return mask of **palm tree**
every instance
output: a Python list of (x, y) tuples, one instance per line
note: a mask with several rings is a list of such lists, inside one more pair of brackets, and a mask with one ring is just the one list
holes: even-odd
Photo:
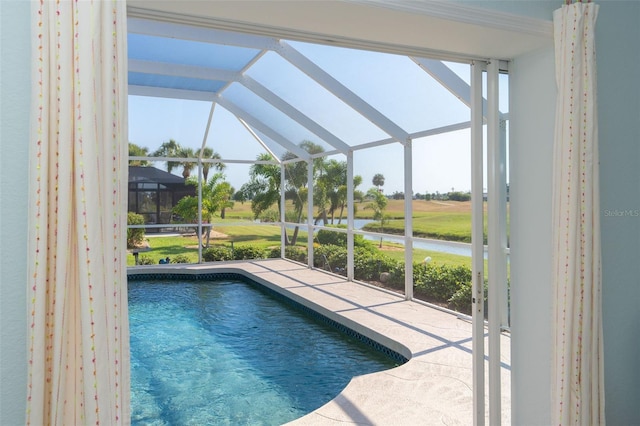
[[(202, 160), (209, 159), (216, 159), (220, 160), (221, 158), (220, 154), (216, 152), (210, 147), (206, 147), (196, 151), (196, 157), (200, 157), (202, 153)], [(206, 162), (202, 162), (202, 168), (203, 180), (206, 182), (208, 178), (208, 174), (211, 167), (213, 163)], [(226, 165), (221, 162), (217, 162), (214, 166), (215, 170), (221, 171), (225, 169)]]
[[(184, 179), (188, 179), (190, 176), (193, 169), (198, 164), (194, 161), (184, 161), (184, 160), (178, 163), (183, 167), (183, 171), (182, 176), (183, 174)], [(195, 154), (192, 148), (179, 146), (175, 153), (175, 157), (184, 158), (195, 158)]]
[(384, 186), (385, 181), (385, 177), (382, 174), (378, 173), (373, 176), (372, 182), (374, 186), (376, 186), (379, 192), (381, 191), (381, 187)]
[[(164, 142), (153, 154), (153, 156), (160, 157), (168, 157), (194, 159), (189, 161), (167, 161), (167, 170), (170, 174), (174, 168), (180, 166), (183, 168), (182, 174), (185, 179), (189, 178), (193, 170), (198, 163), (194, 160), (200, 156), (200, 150), (194, 152), (192, 148), (182, 146), (171, 138), (168, 142)], [(220, 155), (207, 146), (202, 151), (203, 155), (203, 159), (221, 159)], [(207, 162), (203, 164), (203, 178), (206, 183), (209, 171), (212, 163)], [(223, 163), (216, 163), (215, 168), (220, 171), (226, 167)]]
[(335, 160), (331, 160), (323, 163), (323, 167), (315, 183), (314, 188), (315, 193), (314, 202), (319, 209), (319, 213), (317, 218), (316, 223), (322, 218), (325, 226), (328, 222), (327, 214), (331, 214), (331, 222), (333, 225), (335, 210), (339, 207), (340, 198), (339, 189), (341, 185), (346, 185), (347, 163)]
[(233, 200), (235, 193), (235, 188), (231, 186), (228, 182), (224, 182), (225, 186), (224, 187), (224, 192), (226, 199), (221, 205), (220, 214), (221, 219), (225, 219), (226, 211), (227, 208), (233, 208), (234, 204)]
[[(316, 179), (314, 186), (314, 204), (319, 211), (315, 221), (316, 225), (322, 219), (325, 225), (329, 223), (328, 215), (330, 217), (330, 223), (334, 225), (336, 212), (339, 208), (338, 221), (340, 225), (342, 218), (347, 201), (347, 163), (343, 161), (331, 160), (323, 162), (320, 174)], [(361, 200), (364, 196), (362, 192), (356, 189), (362, 182), (362, 177), (358, 175), (353, 177), (354, 195), (354, 200)]]
[[(388, 199), (376, 188), (371, 188), (367, 193), (367, 198), (371, 198), (371, 202), (364, 209), (372, 209), (374, 212), (373, 219), (380, 222), (380, 232), (382, 233), (384, 230), (383, 226), (387, 218), (384, 212), (388, 202)], [(382, 239), (381, 237), (379, 247), (382, 248)]]
[[(223, 213), (227, 208), (232, 208), (234, 204), (231, 200), (233, 193), (233, 189), (229, 182), (225, 181), (225, 175), (219, 172), (213, 175), (210, 180), (203, 185), (202, 190), (202, 198), (203, 220), (206, 215), (206, 220), (211, 224), (215, 213), (219, 212)], [(206, 246), (209, 247), (210, 234), (212, 226), (207, 227)]]
[[(164, 142), (152, 155), (156, 157), (178, 157), (177, 153), (181, 147), (175, 140), (171, 139), (167, 142)], [(171, 161), (167, 161), (167, 170), (170, 174), (172, 170), (180, 164), (179, 162)]]
[[(216, 213), (221, 212), (227, 208), (232, 208), (234, 204), (231, 200), (233, 189), (229, 183), (224, 180), (225, 176), (221, 173), (215, 173), (207, 183), (202, 186), (202, 221), (211, 224)], [(181, 216), (187, 222), (195, 222), (198, 217), (198, 198), (195, 196), (187, 196), (182, 198), (174, 208), (173, 212)], [(206, 246), (209, 246), (211, 226), (208, 226), (206, 233)], [(196, 179), (192, 177), (186, 183), (194, 186), (198, 184)]]
[[(307, 162), (303, 161), (297, 161), (297, 162), (285, 164), (285, 199), (291, 200), (294, 205), (294, 213), (296, 217), (296, 224), (301, 222), (308, 192), (308, 175)], [(298, 145), (310, 154), (317, 154), (324, 151), (323, 147), (311, 141), (305, 140)], [(313, 160), (314, 174), (323, 170), (323, 158), (317, 158)], [(288, 243), (290, 245), (296, 245), (299, 230), (299, 226), (296, 226), (291, 239)], [(281, 159), (284, 161), (296, 158), (298, 157), (290, 152), (286, 152)]]
[[(251, 167), (249, 173), (249, 181), (242, 186), (239, 191), (241, 199), (247, 200), (251, 200), (251, 208), (254, 215), (254, 219), (258, 219), (263, 212), (267, 210), (273, 205), (277, 203), (279, 211), (281, 207), (280, 202), (280, 166), (276, 164), (255, 163)], [(264, 153), (257, 156), (256, 160), (261, 162), (274, 161), (273, 157), (270, 154)]]
[[(347, 187), (346, 183), (339, 186), (337, 193), (337, 197), (338, 205), (340, 209), (338, 224), (341, 224), (344, 209), (347, 203)], [(363, 179), (360, 175), (356, 175), (353, 179), (353, 191), (354, 201), (362, 201), (364, 198), (364, 194), (362, 191), (355, 189), (362, 183)], [(354, 206), (354, 215), (356, 210), (356, 206)], [(333, 216), (332, 218), (332, 224), (333, 222)]]
[[(252, 210), (256, 219), (265, 211), (277, 203), (279, 211), (282, 211), (280, 192), (281, 181), (280, 174), (280, 166), (276, 164), (254, 164), (250, 170), (250, 180), (240, 190), (242, 199), (252, 199)], [(284, 164), (285, 172), (285, 199), (293, 202), (296, 224), (301, 222), (308, 191), (307, 162), (302, 161)], [(322, 147), (310, 141), (304, 141), (298, 145), (311, 154), (323, 152)], [(299, 228), (297, 225), (290, 240), (287, 235), (286, 245), (296, 245)], [(271, 161), (274, 159), (268, 154), (262, 154), (257, 157), (257, 161)], [(314, 160), (314, 170), (322, 170), (322, 157)], [(283, 161), (298, 158), (294, 153), (287, 152), (282, 156)]]
[[(319, 167), (314, 167), (314, 172), (313, 199), (314, 205), (318, 210), (318, 214), (314, 222), (316, 224), (321, 220), (323, 220), (323, 224), (327, 225), (328, 221), (327, 216), (331, 201), (332, 192), (334, 185), (336, 167), (331, 168), (330, 163), (324, 161), (317, 166)], [(315, 176), (317, 173), (317, 179)]]
[[(145, 157), (149, 156), (149, 149), (146, 147), (142, 147), (134, 143), (129, 142), (129, 157)], [(133, 160), (129, 162), (129, 166), (148, 166), (150, 161), (145, 160)]]
[(160, 157), (188, 158), (192, 158), (192, 161), (167, 161), (167, 170), (170, 174), (174, 168), (180, 166), (183, 168), (182, 174), (185, 179), (189, 178), (193, 169), (197, 164), (195, 160), (196, 155), (192, 148), (184, 147), (171, 138), (168, 142), (164, 142), (153, 154), (153, 156)]

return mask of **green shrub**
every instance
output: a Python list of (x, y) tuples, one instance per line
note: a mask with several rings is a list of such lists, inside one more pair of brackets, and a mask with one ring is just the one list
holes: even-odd
[(243, 246), (235, 246), (232, 251), (234, 260), (263, 259), (267, 257), (267, 253), (266, 250), (258, 247), (249, 245)]
[[(286, 210), (285, 213), (285, 221), (288, 222), (293, 223), (297, 223), (299, 222), (301, 226), (306, 226), (306, 215), (303, 214), (301, 218), (298, 218), (298, 214), (293, 210)], [(278, 217), (278, 222), (279, 220), (279, 215)]]
[(342, 273), (346, 271), (347, 255), (346, 248), (333, 245), (322, 245), (314, 250), (314, 266), (323, 269), (338, 273)]
[[(389, 272), (397, 266), (398, 262), (379, 252), (370, 250), (367, 246), (354, 248), (354, 278), (358, 280), (371, 281), (377, 281), (382, 272)], [(347, 260), (347, 252), (346, 248), (334, 245), (324, 245), (317, 248), (314, 253), (314, 266), (320, 268), (344, 275), (346, 274)]]
[(265, 211), (260, 214), (259, 218), (261, 222), (279, 222), (280, 220), (280, 214), (278, 210), (270, 209)]
[[(127, 228), (127, 249), (138, 247), (144, 242), (145, 234), (145, 228)], [(127, 225), (145, 225), (144, 217), (142, 215), (132, 212), (128, 212), (127, 221)]]
[[(318, 230), (316, 237), (316, 241), (322, 245), (334, 245), (342, 247), (347, 247), (347, 234), (342, 232), (325, 229)], [(363, 235), (356, 234), (354, 237), (354, 247), (374, 247), (371, 243), (365, 239)], [(348, 226), (340, 224), (341, 225), (328, 225), (327, 227), (331, 228), (331, 227), (344, 229)]]
[(456, 201), (465, 202), (463, 201), (468, 201), (472, 198), (470, 193), (465, 193), (458, 191), (455, 191), (447, 193), (447, 197), (449, 200)]
[(273, 247), (269, 249), (267, 253), (267, 258), (270, 259), (276, 259), (281, 257), (281, 251), (280, 247)]
[[(285, 246), (285, 258), (307, 264), (307, 254), (306, 250), (300, 247), (296, 246)], [(271, 248), (267, 254), (268, 258), (281, 258), (281, 251), (280, 247)]]
[[(388, 283), (392, 286), (398, 288), (404, 288), (405, 282), (405, 266), (404, 262), (398, 261), (397, 264), (392, 267), (389, 271), (390, 275)], [(415, 283), (415, 276), (414, 281)]]
[(213, 246), (203, 251), (203, 259), (208, 262), (213, 261), (245, 260), (254, 259), (263, 259), (268, 257), (271, 253), (265, 249), (250, 245), (243, 245), (239, 246), (236, 246), (232, 248), (228, 246)]
[(426, 264), (414, 264), (414, 286), (417, 292), (422, 293), (434, 301), (439, 302), (448, 302), (455, 293), (467, 283), (471, 283), (471, 269), (464, 266), (455, 266)]
[[(316, 239), (319, 244), (324, 245), (333, 245), (342, 247), (346, 247), (347, 243), (347, 234), (341, 232), (322, 229), (317, 232)], [(344, 226), (339, 226), (340, 228), (344, 228)]]
[(221, 246), (212, 246), (207, 249), (203, 251), (202, 256), (204, 261), (210, 262), (215, 261), (226, 261), (233, 260), (233, 255), (230, 247), (226, 246)]
[(176, 255), (170, 259), (171, 263), (181, 264), (188, 263), (194, 263), (188, 255), (183, 254), (179, 254), (177, 255)]
[(472, 313), (472, 282), (463, 283), (458, 289), (451, 297), (448, 301), (450, 305), (450, 307), (459, 312), (470, 314)]
[[(464, 313), (471, 315), (473, 307), (472, 302), (473, 293), (472, 288), (472, 282), (470, 281), (463, 284), (452, 296), (449, 300), (450, 307), (455, 310)], [(487, 316), (487, 306), (488, 284), (485, 278), (484, 285), (484, 305), (485, 319)]]
[(138, 256), (138, 265), (154, 265), (155, 263), (154, 259), (147, 255), (142, 254)]
[[(414, 264), (413, 278), (416, 296), (428, 301), (447, 304), (453, 309), (466, 313), (471, 313), (471, 269), (465, 266), (456, 266), (425, 264)], [(386, 285), (400, 289), (404, 288), (405, 268), (404, 262), (395, 260), (376, 250), (372, 251), (365, 247), (354, 247), (354, 278), (363, 281), (378, 281), (381, 273), (388, 272), (389, 278)], [(314, 267), (327, 270), (346, 276), (347, 254), (346, 248), (330, 244), (326, 244), (315, 248), (314, 253)], [(279, 249), (273, 249), (272, 253), (273, 257), (279, 257)], [(287, 257), (294, 259), (293, 253), (287, 255)], [(293, 246), (287, 250), (296, 250)]]
[(293, 260), (303, 263), (308, 263), (307, 250), (300, 247), (294, 246), (285, 246), (285, 258)]
[(378, 281), (382, 272), (390, 272), (395, 269), (399, 262), (379, 252), (366, 250), (367, 249), (356, 248), (354, 251), (354, 277), (359, 280), (370, 281)]

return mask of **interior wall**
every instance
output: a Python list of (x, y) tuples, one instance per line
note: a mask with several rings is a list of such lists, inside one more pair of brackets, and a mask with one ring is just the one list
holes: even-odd
[[(600, 7), (596, 28), (598, 102), (599, 122), (603, 295), (606, 419), (609, 424), (640, 424), (640, 363), (640, 308), (640, 134), (640, 59), (628, 49), (640, 43), (640, 3), (621, 0), (597, 0)], [(547, 138), (537, 138), (542, 129), (522, 123), (524, 127), (516, 125), (516, 120), (528, 120), (531, 125), (556, 108), (551, 104), (548, 111), (533, 109), (544, 83), (536, 84), (537, 72), (549, 73), (538, 68), (552, 58), (546, 57), (550, 52), (519, 56), (513, 63), (512, 126), (517, 134), (512, 134), (512, 177), (511, 220), (512, 244), (522, 246), (512, 252), (512, 305), (513, 324), (512, 367), (512, 415), (514, 424), (549, 424), (548, 394), (551, 388), (550, 373), (544, 353), (551, 344), (550, 325), (547, 315), (552, 292), (546, 279), (550, 234), (544, 231), (550, 206), (548, 197), (539, 198), (543, 191), (550, 190), (549, 178), (551, 159)], [(488, 1), (486, 7), (543, 18), (544, 8), (548, 8), (549, 17), (560, 5), (547, 2), (520, 2)], [(526, 228), (533, 219), (542, 235)], [(519, 145), (525, 139), (531, 146)], [(544, 128), (553, 121), (543, 121)], [(524, 73), (533, 74), (523, 80)]]
[(30, 78), (29, 58), (30, 46), (30, 31), (29, 20), (30, 2), (1, 0), (0, 5), (0, 145), (0, 236), (0, 323), (0, 425), (19, 425), (25, 423), (26, 379), (27, 378), (26, 357), (27, 342), (26, 303), (27, 204), (28, 138)]
[(598, 98), (601, 187), (601, 220), (602, 240), (606, 410), (607, 424), (640, 424), (640, 280), (640, 85), (638, 81), (640, 74), (640, 60), (637, 54), (640, 41), (640, 3), (635, 1), (616, 1), (598, 0), (600, 10), (596, 25), (596, 43), (598, 67)]

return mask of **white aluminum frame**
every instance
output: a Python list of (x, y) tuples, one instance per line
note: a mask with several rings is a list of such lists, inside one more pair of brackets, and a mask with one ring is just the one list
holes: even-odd
[(476, 61), (471, 64), (471, 87), (470, 96), (471, 118), (471, 136), (472, 206), (472, 354), (473, 388), (474, 426), (485, 426), (485, 378), (484, 309), (484, 235), (483, 158), (483, 116), (482, 75), (487, 63)]
[(488, 298), (489, 358), (489, 416), (491, 425), (499, 425), (501, 421), (501, 338), (503, 311), (503, 297), (507, 282), (506, 265), (506, 146), (501, 135), (501, 122), (498, 109), (499, 95), (499, 79), (500, 67), (499, 61), (493, 60), (488, 63), (487, 70), (487, 152), (488, 198), (488, 246), (489, 254), (488, 267), (489, 271)]

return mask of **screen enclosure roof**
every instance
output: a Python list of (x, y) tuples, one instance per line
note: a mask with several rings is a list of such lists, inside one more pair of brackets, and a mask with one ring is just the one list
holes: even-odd
[[(268, 153), (277, 161), (287, 152), (300, 159), (309, 159), (311, 155), (298, 145), (303, 141), (311, 141), (323, 148), (323, 155), (345, 154), (349, 151), (391, 143), (403, 143), (423, 137), (468, 128), (470, 112), (469, 64), (446, 62), (433, 59), (316, 44), (234, 32), (201, 26), (132, 17), (128, 19), (128, 74), (129, 96), (157, 99), (154, 104), (176, 109), (171, 100), (190, 103), (200, 114), (192, 114), (193, 125), (203, 137), (199, 140), (181, 141), (195, 151), (208, 145), (220, 153), (225, 161), (255, 161), (257, 154)], [(149, 151), (154, 152), (163, 141), (158, 141)], [(225, 134), (223, 142), (216, 135)]]

